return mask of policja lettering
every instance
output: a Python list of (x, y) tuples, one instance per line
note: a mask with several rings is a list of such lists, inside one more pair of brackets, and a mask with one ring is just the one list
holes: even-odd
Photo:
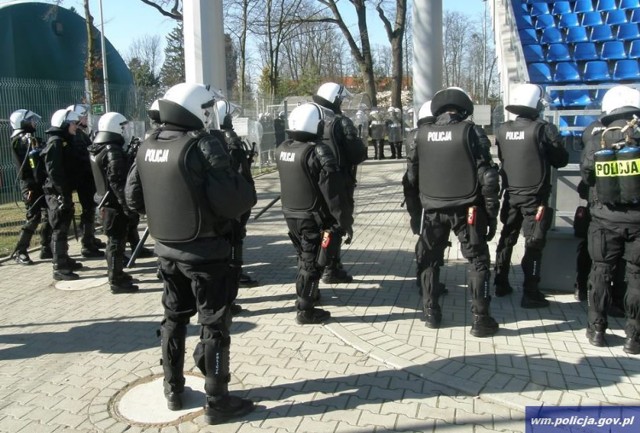
[(145, 155), (145, 161), (152, 162), (167, 162), (169, 154), (169, 149), (147, 149)]
[(525, 136), (524, 131), (507, 131), (506, 134), (506, 139), (509, 140), (524, 140)]
[(438, 131), (436, 132), (428, 132), (427, 136), (427, 140), (430, 141), (451, 141), (452, 139), (452, 132), (450, 131)]
[(295, 160), (295, 153), (291, 152), (284, 152), (284, 151), (280, 153), (280, 158), (278, 158), (282, 161), (290, 162), (294, 162)]
[(635, 160), (618, 161), (595, 162), (596, 177), (606, 177), (631, 176), (640, 175), (640, 159), (633, 159)]

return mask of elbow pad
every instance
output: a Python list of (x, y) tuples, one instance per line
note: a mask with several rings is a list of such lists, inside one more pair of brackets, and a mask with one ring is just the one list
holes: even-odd
[(486, 167), (481, 172), (479, 177), (481, 185), (481, 191), (485, 201), (485, 207), (490, 217), (494, 218), (498, 216), (500, 203), (499, 200), (499, 194), (500, 190), (499, 177), (497, 170), (492, 167)]
[(336, 158), (332, 150), (326, 145), (322, 143), (315, 144), (314, 150), (319, 162), (322, 169), (328, 173), (338, 171), (338, 166)]

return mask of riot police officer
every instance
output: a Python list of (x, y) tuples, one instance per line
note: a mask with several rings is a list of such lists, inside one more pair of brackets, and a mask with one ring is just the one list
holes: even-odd
[(625, 328), (626, 338), (623, 350), (630, 354), (640, 354), (640, 168), (637, 163), (640, 156), (640, 131), (637, 126), (640, 113), (640, 91), (626, 86), (617, 86), (608, 90), (603, 99), (602, 108), (605, 113), (600, 120), (605, 129), (597, 132), (583, 150), (580, 165), (582, 180), (590, 187), (589, 204), (591, 216), (588, 232), (588, 245), (592, 266), (589, 276), (587, 340), (594, 346), (606, 346), (605, 332), (608, 327), (607, 308), (611, 299), (611, 283), (614, 279), (615, 271), (621, 258), (626, 260), (627, 293), (625, 297), (625, 309), (627, 320)]
[(384, 152), (384, 147), (385, 125), (381, 118), (381, 113), (377, 110), (375, 110), (370, 113), (370, 119), (368, 131), (368, 135), (373, 143), (374, 151), (374, 160), (380, 160), (385, 159)]
[[(354, 209), (354, 195), (357, 182), (356, 177), (357, 166), (367, 158), (367, 148), (359, 137), (354, 124), (347, 116), (342, 115), (341, 107), (343, 100), (351, 96), (347, 89), (343, 86), (332, 82), (328, 82), (321, 85), (313, 98), (314, 102), (320, 106), (331, 110), (333, 117), (325, 115), (324, 124), (324, 134), (323, 139), (333, 151), (344, 179), (350, 203), (348, 209)], [(342, 267), (340, 248), (337, 248), (334, 256), (329, 258), (322, 279), (326, 284), (349, 283), (354, 279)], [(334, 240), (336, 244), (341, 246), (343, 233), (334, 233)], [(351, 241), (351, 235), (345, 241), (348, 245)]]
[(26, 221), (22, 228), (21, 233), (13, 254), (16, 262), (23, 265), (29, 265), (33, 264), (28, 252), (32, 237), (41, 221), (42, 221), (40, 236), (41, 248), (40, 259), (51, 258), (50, 244), (51, 240), (51, 228), (46, 211), (47, 207), (42, 187), (46, 178), (46, 170), (40, 156), (42, 145), (41, 139), (34, 136), (36, 125), (41, 117), (30, 110), (20, 109), (10, 114), (10, 123), (13, 129), (11, 136), (11, 148), (14, 161), (18, 174), (19, 183), (22, 196), (26, 209)]
[(280, 145), (286, 138), (285, 133), (285, 121), (286, 119), (284, 111), (280, 111), (276, 117), (273, 122), (275, 137), (275, 141), (276, 147)]
[(209, 129), (218, 129), (214, 94), (203, 85), (182, 83), (171, 87), (159, 102), (159, 114), (162, 124), (142, 144), (127, 180), (126, 193), (127, 204), (132, 208), (147, 215), (150, 234), (156, 241), (155, 250), (164, 286), (162, 301), (165, 315), (161, 325), (161, 338), (165, 395), (169, 410), (181, 410), (185, 379), (183, 373), (187, 325), (192, 315), (198, 314), (198, 322), (201, 326), (200, 340), (194, 353), (194, 361), (205, 377), (206, 405), (204, 415), (206, 424), (217, 424), (248, 413), (254, 408), (252, 401), (229, 395), (228, 386), (230, 378), (229, 285), (235, 283), (230, 266), (231, 245), (228, 240), (232, 222), (250, 209), (255, 203), (253, 188), (232, 166), (224, 144), (209, 133)]
[(103, 242), (95, 237), (96, 204), (94, 200), (96, 189), (90, 163), (88, 148), (92, 143), (89, 135), (90, 131), (88, 123), (88, 114), (89, 106), (85, 104), (77, 104), (67, 107), (67, 110), (75, 111), (80, 118), (77, 131), (74, 137), (72, 149), (75, 161), (74, 165), (73, 178), (74, 183), (73, 188), (77, 193), (81, 208), (80, 218), (81, 238), (81, 253), (83, 257), (92, 258), (103, 257), (104, 253), (98, 248), (105, 248), (106, 246)]
[(551, 189), (551, 167), (560, 168), (568, 164), (568, 155), (556, 126), (540, 118), (540, 113), (544, 108), (543, 101), (544, 93), (540, 86), (532, 84), (521, 84), (512, 91), (511, 103), (504, 108), (518, 116), (516, 120), (508, 121), (501, 125), (496, 136), (496, 140), (505, 190), (504, 199), (500, 217), (503, 225), (497, 247), (495, 263), (495, 296), (505, 296), (513, 291), (508, 278), (513, 247), (516, 243), (521, 229), (525, 238), (525, 250), (521, 263), (524, 275), (523, 292), (521, 303), (521, 308), (539, 308), (548, 306), (549, 302), (539, 288), (541, 260), (547, 232), (553, 222), (553, 209), (548, 206)]
[(298, 273), (296, 278), (297, 310), (296, 320), (298, 324), (311, 324), (320, 323), (331, 317), (329, 312), (314, 305), (320, 297), (318, 286), (321, 274), (329, 259), (335, 255), (334, 250), (338, 249), (341, 237), (345, 234), (350, 237), (352, 233), (353, 216), (351, 200), (345, 187), (344, 177), (340, 171), (335, 155), (329, 146), (322, 138), (325, 134), (326, 120), (332, 118), (333, 112), (314, 103), (306, 103), (295, 108), (289, 115), (289, 138), (276, 149), (276, 159), (280, 178), (282, 206), (290, 237), (296, 250), (298, 259)]
[[(408, 158), (407, 177), (405, 191), (408, 208), (411, 212), (412, 229), (419, 232), (423, 240), (424, 268), (421, 275), (424, 315), (427, 328), (440, 328), (442, 314), (438, 299), (441, 293), (439, 278), (440, 268), (444, 263), (444, 252), (448, 245), (449, 234), (453, 230), (460, 242), (462, 254), (469, 262), (468, 285), (471, 290), (473, 321), (470, 333), (476, 337), (485, 337), (493, 335), (498, 331), (498, 324), (490, 314), (489, 310), (491, 297), (489, 292), (490, 256), (487, 242), (495, 235), (496, 221), (499, 210), (499, 181), (497, 172), (491, 163), (491, 157), (486, 147), (482, 146), (473, 123), (466, 118), (473, 113), (473, 103), (464, 90), (454, 87), (441, 90), (434, 95), (430, 106), (436, 121), (421, 123), (417, 131), (417, 138)], [(418, 223), (422, 220), (422, 232)]]
[(402, 124), (400, 119), (401, 113), (401, 109), (394, 107), (389, 107), (388, 111), (389, 117), (386, 123), (386, 128), (388, 140), (391, 152), (391, 159), (402, 159), (403, 131)]
[[(252, 186), (255, 198), (257, 202), (257, 195), (255, 189), (255, 183), (251, 171), (251, 166), (254, 156), (252, 151), (245, 149), (243, 142), (233, 129), (232, 113), (233, 109), (232, 105), (226, 100), (219, 100), (217, 104), (218, 119), (225, 143), (227, 144), (233, 168)], [(242, 268), (243, 262), (243, 244), (247, 233), (246, 226), (250, 216), (251, 210), (249, 210), (236, 221), (234, 221), (233, 238), (231, 239), (232, 247), (232, 255), (234, 262), (238, 265), (238, 287), (254, 287), (259, 285), (259, 282), (244, 272)], [(238, 309), (238, 306), (234, 303), (232, 308)], [(232, 296), (233, 300), (237, 296)]]
[(128, 128), (128, 121), (122, 114), (114, 112), (108, 112), (101, 117), (98, 124), (98, 131), (89, 150), (91, 157), (91, 166), (97, 191), (96, 200), (99, 204), (99, 210), (107, 239), (106, 257), (108, 276), (111, 292), (115, 294), (136, 292), (139, 287), (133, 284), (131, 276), (123, 271), (129, 211), (125, 200), (124, 189), (130, 164), (123, 148), (125, 141), (129, 141), (131, 134)]
[(46, 132), (48, 139), (41, 155), (44, 161), (47, 174), (47, 178), (43, 188), (48, 209), (49, 222), (52, 228), (51, 245), (53, 268), (53, 279), (58, 280), (74, 280), (80, 277), (72, 271), (82, 268), (82, 264), (69, 257), (68, 252), (68, 232), (74, 212), (74, 207), (72, 196), (74, 181), (73, 172), (76, 167), (72, 146), (80, 118), (75, 111), (63, 109), (55, 111), (51, 119), (51, 126)]

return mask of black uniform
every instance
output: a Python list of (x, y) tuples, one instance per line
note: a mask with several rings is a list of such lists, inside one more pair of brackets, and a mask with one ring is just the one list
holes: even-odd
[(228, 399), (230, 337), (229, 332), (230, 316), (228, 310), (230, 292), (229, 287), (235, 285), (235, 273), (230, 269), (231, 245), (229, 241), (233, 221), (249, 210), (256, 203), (252, 186), (232, 168), (230, 159), (224, 144), (207, 132), (188, 131), (184, 128), (167, 124), (164, 128), (154, 130), (141, 146), (127, 181), (126, 197), (128, 205), (140, 213), (146, 213), (150, 234), (156, 241), (155, 248), (164, 285), (162, 300), (165, 315), (161, 328), (165, 393), (169, 396), (183, 392), (185, 378), (183, 374), (185, 343), (189, 318), (197, 313), (201, 327), (200, 340), (194, 354), (196, 364), (205, 377), (205, 392), (212, 401), (221, 398)]
[[(140, 220), (140, 214), (130, 209), (129, 209), (127, 213), (128, 222), (127, 220), (126, 244), (128, 244), (132, 254), (141, 240), (138, 228)], [(128, 169), (132, 166), (135, 160), (140, 142), (139, 138), (134, 138), (130, 143), (125, 152), (126, 154), (128, 165)], [(143, 246), (142, 246), (136, 258), (147, 258), (153, 256), (153, 251)], [(129, 262), (125, 252), (125, 261)]]
[(74, 138), (69, 132), (68, 126), (64, 128), (52, 127), (47, 130), (48, 140), (41, 154), (44, 161), (47, 174), (47, 178), (43, 188), (48, 209), (49, 222), (52, 228), (52, 237), (51, 241), (52, 259), (54, 271), (54, 279), (75, 279), (79, 277), (71, 271), (81, 268), (81, 264), (70, 258), (68, 254), (68, 232), (74, 212), (74, 206), (72, 198), (73, 186), (73, 172), (76, 168), (72, 145)]
[(291, 239), (298, 255), (298, 273), (296, 279), (297, 307), (298, 313), (297, 318), (298, 324), (318, 323), (329, 317), (328, 312), (313, 307), (319, 298), (318, 285), (322, 271), (335, 254), (343, 235), (352, 230), (353, 218), (353, 209), (352, 200), (345, 186), (344, 177), (338, 166), (334, 153), (328, 145), (320, 140), (305, 142), (288, 139), (276, 149), (276, 160), (280, 177), (282, 206)]
[[(441, 290), (439, 282), (439, 271), (444, 262), (444, 255), (451, 229), (455, 233), (461, 244), (462, 255), (470, 262), (468, 283), (472, 293), (472, 311), (475, 317), (471, 333), (480, 337), (494, 334), (499, 327), (490, 315), (489, 308), (491, 298), (489, 293), (490, 261), (487, 230), (494, 229), (499, 207), (498, 197), (499, 189), (498, 175), (492, 165), (489, 149), (482, 145), (473, 123), (452, 112), (445, 112), (437, 117), (435, 123), (424, 122), (419, 126), (414, 146), (410, 152), (404, 190), (408, 209), (411, 213), (412, 230), (421, 234), (420, 246), (416, 246), (416, 252), (425, 255), (417, 260), (422, 263), (421, 282), (426, 325), (435, 328), (439, 327), (441, 319), (441, 310), (438, 300)], [(420, 220), (423, 228), (420, 233)]]
[(127, 231), (129, 218), (124, 191), (130, 165), (126, 154), (123, 149), (124, 140), (122, 135), (99, 131), (93, 143), (88, 149), (91, 155), (91, 166), (97, 191), (96, 198), (97, 203), (101, 203), (100, 214), (107, 239), (106, 256), (109, 284), (110, 283), (112, 293), (131, 292), (137, 291), (138, 287), (131, 283), (131, 277), (123, 271), (124, 263)]
[(98, 246), (104, 247), (95, 237), (95, 230), (96, 204), (94, 200), (96, 189), (92, 172), (88, 148), (92, 143), (88, 134), (79, 127), (72, 143), (74, 161), (73, 180), (73, 189), (76, 190), (81, 208), (80, 220), (81, 232), (82, 255), (86, 257), (102, 257), (103, 253), (98, 248)]
[(23, 264), (33, 264), (27, 253), (33, 235), (42, 220), (42, 225), (40, 234), (41, 258), (51, 258), (51, 252), (50, 247), (52, 230), (48, 220), (47, 207), (42, 187), (46, 179), (46, 170), (40, 154), (42, 147), (41, 139), (33, 136), (34, 130), (30, 127), (15, 130), (11, 137), (11, 147), (14, 161), (18, 174), (18, 179), (22, 196), (26, 209), (26, 221), (21, 230), (20, 236), (14, 251), (16, 262)]
[(278, 146), (286, 139), (285, 132), (285, 121), (284, 117), (279, 116), (274, 119), (273, 123), (275, 136), (276, 147)]
[[(357, 166), (367, 159), (367, 147), (359, 137), (357, 130), (351, 119), (342, 115), (340, 107), (314, 94), (314, 102), (334, 112), (333, 120), (325, 119), (324, 134), (323, 140), (334, 153), (340, 172), (343, 176), (349, 202), (349, 208), (354, 209), (354, 197), (357, 184)], [(340, 247), (335, 250), (335, 256), (329, 258), (323, 276), (323, 282), (330, 283), (350, 282), (352, 278), (343, 268), (341, 261)], [(342, 234), (336, 234), (334, 240), (337, 246), (342, 244)]]
[(519, 115), (516, 120), (503, 123), (499, 128), (496, 138), (505, 191), (500, 217), (503, 225), (496, 253), (495, 276), (496, 296), (503, 296), (512, 292), (508, 278), (513, 247), (516, 243), (521, 229), (525, 238), (525, 251), (521, 264), (524, 274), (522, 305), (523, 308), (535, 308), (547, 306), (548, 302), (538, 288), (540, 277), (540, 265), (547, 232), (553, 222), (553, 209), (547, 206), (551, 190), (551, 166), (558, 168), (566, 166), (568, 162), (568, 154), (559, 135), (557, 127), (539, 118), (529, 118)]
[(612, 130), (600, 132), (598, 137), (585, 144), (581, 158), (581, 173), (583, 181), (590, 186), (589, 205), (591, 213), (591, 220), (588, 231), (588, 245), (592, 266), (589, 276), (588, 309), (588, 321), (587, 336), (591, 344), (598, 346), (605, 346), (604, 333), (608, 326), (607, 309), (611, 301), (611, 284), (615, 277), (616, 269), (621, 259), (626, 260), (626, 268), (627, 292), (625, 298), (625, 309), (627, 320), (625, 329), (627, 337), (624, 348), (625, 352), (635, 354), (640, 353), (640, 170), (637, 162), (640, 155), (640, 135), (631, 128), (624, 133), (620, 130), (627, 125), (627, 120), (632, 117), (622, 109), (620, 114), (616, 115), (616, 109), (612, 114), (602, 117), (602, 124)]

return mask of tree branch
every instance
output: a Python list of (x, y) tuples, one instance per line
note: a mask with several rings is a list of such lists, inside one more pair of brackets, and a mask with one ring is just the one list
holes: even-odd
[(180, 0), (174, 0), (174, 5), (171, 11), (167, 11), (161, 7), (161, 6), (150, 0), (139, 0), (142, 2), (156, 9), (160, 13), (165, 16), (169, 17), (178, 21), (183, 21), (183, 16), (179, 9), (179, 4)]

